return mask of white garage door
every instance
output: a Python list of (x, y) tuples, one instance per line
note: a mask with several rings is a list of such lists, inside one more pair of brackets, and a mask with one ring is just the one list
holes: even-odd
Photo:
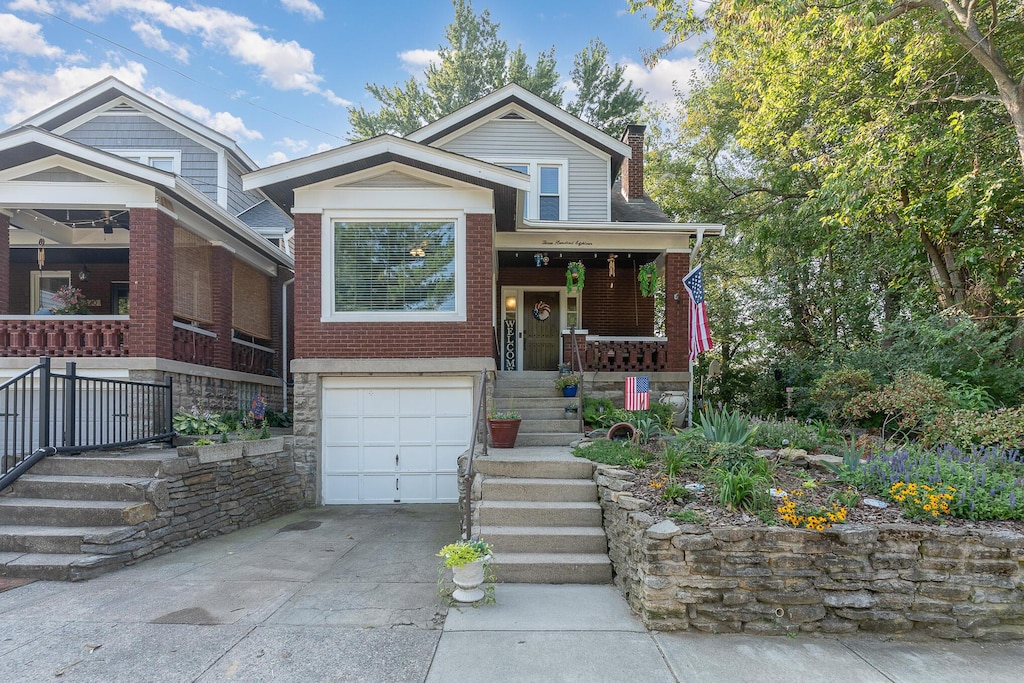
[(468, 448), (472, 426), (473, 379), (469, 377), (417, 378), (328, 378), (323, 378), (323, 500), (325, 504), (386, 502), (457, 502), (457, 458)]

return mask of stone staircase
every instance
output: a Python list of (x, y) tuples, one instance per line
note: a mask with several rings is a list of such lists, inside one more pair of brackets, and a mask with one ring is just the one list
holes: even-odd
[(560, 391), (553, 386), (559, 372), (529, 371), (525, 372), (498, 372), (493, 394), (494, 401), (499, 410), (506, 410), (510, 404), (521, 414), (522, 421), (516, 442), (516, 446), (566, 446), (580, 437), (577, 414), (566, 414), (565, 407), (570, 403), (579, 403), (578, 399), (563, 397)]
[(42, 460), (0, 495), (0, 576), (54, 580), (78, 580), (88, 578), (121, 566), (133, 558), (133, 551), (145, 544), (143, 526), (157, 517), (159, 503), (166, 505), (167, 492), (164, 483), (158, 476), (161, 464), (160, 459), (130, 459), (103, 457), (56, 457)]
[(492, 544), (495, 553), (494, 572), (499, 581), (510, 583), (611, 583), (612, 569), (607, 553), (607, 539), (603, 529), (602, 514), (593, 477), (594, 465), (589, 461), (573, 457), (567, 447), (521, 447), (517, 444), (515, 449), (491, 449), (488, 456), (475, 458), (474, 513), (476, 535)]

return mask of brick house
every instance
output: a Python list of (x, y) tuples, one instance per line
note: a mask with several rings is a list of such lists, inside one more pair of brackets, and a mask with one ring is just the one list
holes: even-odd
[[(0, 351), (0, 380), (21, 372), (43, 355), (76, 362), (80, 375), (161, 381), (168, 374), (174, 378), (176, 404), (187, 407), (194, 400), (213, 410), (233, 409), (257, 391), (267, 396), (271, 407), (280, 409), (286, 399), (287, 318), (294, 261), (283, 248), (292, 219), (259, 190), (242, 190), (241, 176), (258, 168), (234, 141), (113, 78), (107, 78), (0, 134)], [(52, 315), (57, 289), (69, 285), (82, 289), (88, 315)]]
[[(321, 503), (457, 501), (456, 460), (470, 441), (477, 378), (482, 370), (514, 372), (555, 369), (574, 360), (574, 338), (588, 379), (619, 381), (628, 374), (647, 374), (656, 388), (686, 390), (688, 383), (687, 295), (681, 284), (694, 247), (705, 234), (723, 234), (721, 225), (673, 223), (643, 192), (643, 126), (629, 126), (621, 139), (612, 138), (516, 85), (509, 85), (403, 138), (380, 136), (243, 175), (244, 191), (261, 191), (294, 219), (295, 292), (294, 351), (296, 453), (305, 474), (308, 501)], [(665, 280), (664, 336), (655, 336), (655, 299), (639, 295), (638, 269), (653, 262)], [(567, 287), (567, 266), (578, 261), (586, 267), (584, 287)]]

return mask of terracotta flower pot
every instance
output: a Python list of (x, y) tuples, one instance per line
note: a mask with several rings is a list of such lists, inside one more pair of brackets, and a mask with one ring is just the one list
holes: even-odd
[(521, 419), (489, 419), (488, 424), (491, 437), (491, 445), (495, 448), (513, 448), (515, 443), (521, 422)]

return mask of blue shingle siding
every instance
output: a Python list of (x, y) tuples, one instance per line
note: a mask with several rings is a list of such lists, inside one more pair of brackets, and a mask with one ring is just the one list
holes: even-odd
[(85, 175), (76, 171), (60, 167), (54, 167), (54, 168), (30, 174), (16, 179), (20, 181), (51, 182), (103, 182), (96, 178)]
[(238, 216), (246, 224), (262, 232), (278, 234), (291, 229), (293, 225), (291, 218), (280, 210), (278, 206), (269, 200), (265, 200)]
[(241, 174), (238, 168), (232, 164), (228, 164), (228, 177), (227, 208), (230, 213), (237, 215), (246, 211), (264, 199), (263, 195), (257, 191), (243, 192), (242, 187)]
[(103, 149), (178, 150), (181, 154), (181, 176), (216, 202), (217, 197), (217, 154), (211, 149), (147, 116), (133, 115), (100, 115), (65, 133), (65, 137), (81, 143)]

